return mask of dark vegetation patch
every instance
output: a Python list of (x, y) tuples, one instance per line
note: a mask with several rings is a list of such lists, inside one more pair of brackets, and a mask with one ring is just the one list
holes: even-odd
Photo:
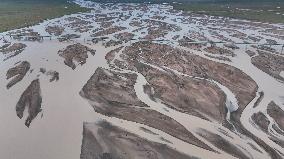
[(1, 0), (0, 3), (0, 32), (8, 31), (8, 30), (25, 27), (33, 25), (38, 23), (41, 22), (46, 19), (50, 19), (62, 16), (68, 14), (70, 14), (80, 12), (85, 12), (89, 10), (90, 9), (83, 8), (78, 5), (72, 3), (68, 3), (67, 0)]

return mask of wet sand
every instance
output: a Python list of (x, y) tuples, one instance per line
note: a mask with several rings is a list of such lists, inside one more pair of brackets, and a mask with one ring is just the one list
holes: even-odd
[[(127, 152), (128, 157), (134, 154), (140, 154), (139, 147), (134, 147), (138, 142), (142, 147), (148, 145), (146, 150), (154, 153), (143, 158), (159, 157), (164, 158), (174, 156), (178, 158), (238, 158), (283, 158), (283, 134), (282, 119), (279, 113), (283, 108), (284, 84), (278, 80), (283, 74), (281, 64), (276, 66), (273, 63), (284, 56), (279, 54), (281, 47), (261, 48), (254, 46), (238, 46), (218, 44), (213, 47), (209, 44), (180, 46), (180, 41), (188, 36), (194, 41), (221, 41), (235, 42), (254, 41), (257, 37), (259, 43), (272, 42), (283, 42), (276, 33), (267, 31), (284, 28), (282, 24), (268, 24), (218, 17), (212, 17), (176, 11), (167, 5), (133, 4), (122, 4), (112, 5), (76, 0), (75, 2), (85, 7), (92, 8), (91, 13), (80, 13), (46, 21), (30, 28), (15, 30), (10, 32), (24, 34), (30, 37), (11, 38), (3, 33), (5, 40), (0, 37), (0, 71), (4, 73), (0, 78), (0, 124), (1, 132), (0, 157), (9, 159), (19, 158), (42, 159), (85, 158), (101, 155), (105, 158), (110, 157), (109, 153), (101, 153), (88, 147), (103, 143), (94, 141), (94, 137), (105, 141), (111, 149), (117, 149), (120, 151), (109, 151), (112, 155)], [(108, 140), (112, 137), (84, 130), (99, 129), (96, 123), (104, 119), (119, 131), (107, 130), (105, 134), (112, 133), (119, 136), (123, 133), (132, 134), (127, 137), (123, 136), (120, 140)], [(18, 101), (28, 101), (30, 110), (26, 109), (22, 110), (24, 102), (19, 102), (23, 120), (17, 116), (16, 109)], [(253, 115), (261, 112), (266, 121), (259, 123), (264, 129), (259, 128), (258, 120), (252, 120)], [(16, 73), (16, 83), (7, 89), (7, 85)], [(262, 57), (266, 64), (257, 61), (257, 67), (252, 59)], [(36, 83), (35, 93), (30, 93), (30, 83)], [(29, 63), (29, 67), (16, 67), (25, 61)], [(8, 70), (15, 70), (15, 73), (8, 73), (9, 81), (5, 76)], [(53, 35), (49, 38), (42, 39), (40, 35)], [(269, 105), (271, 101), (275, 102), (276, 108)], [(115, 144), (125, 145), (122, 150)], [(265, 52), (265, 56), (260, 53), (258, 49)], [(250, 49), (254, 54), (245, 52)], [(167, 148), (165, 153), (160, 147)], [(171, 39), (168, 41), (161, 41), (161, 39)], [(277, 58), (269, 58), (277, 54)], [(109, 70), (98, 74), (101, 70)], [(156, 41), (144, 42), (150, 39)], [(93, 77), (100, 79), (92, 81)], [(264, 93), (258, 101), (261, 92)], [(86, 147), (86, 152), (80, 149)], [(162, 156), (167, 152), (169, 156)], [(129, 137), (135, 140), (130, 142)], [(29, 117), (28, 123), (24, 121)]]

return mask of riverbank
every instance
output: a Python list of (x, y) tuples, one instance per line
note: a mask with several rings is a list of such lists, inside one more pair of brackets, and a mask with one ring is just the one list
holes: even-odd
[(25, 1), (21, 0), (12, 0), (14, 1), (2, 0), (4, 1), (0, 1), (0, 32), (2, 32), (14, 29), (21, 28), (34, 25), (43, 21), (47, 19), (51, 19), (55, 18), (74, 13), (83, 12), (89, 11), (89, 9), (81, 7), (79, 5), (72, 3), (68, 3), (67, 1), (63, 0), (53, 0), (49, 1), (39, 0), (40, 1), (33, 0), (29, 0)]
[(198, 2), (192, 3), (178, 3), (171, 5), (175, 8), (174, 9), (193, 12), (194, 13), (208, 15), (226, 17), (256, 21), (262, 22), (277, 23), (284, 23), (284, 3), (282, 2), (254, 2), (248, 1), (250, 2), (219, 2), (221, 3), (212, 2), (196, 3)]

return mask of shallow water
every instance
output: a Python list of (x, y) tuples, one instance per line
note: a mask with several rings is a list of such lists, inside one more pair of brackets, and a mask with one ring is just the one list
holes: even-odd
[[(98, 67), (110, 69), (105, 59), (106, 53), (116, 47), (105, 48), (102, 43), (94, 44), (88, 44), (86, 41), (99, 24), (90, 18), (93, 27), (89, 32), (79, 33), (67, 26), (63, 34), (70, 33), (81, 34), (81, 38), (72, 41), (59, 43), (54, 36), (51, 40), (39, 42), (18, 41), (5, 37), (8, 41), (24, 43), (28, 46), (22, 53), (0, 64), (0, 70), (3, 74), (0, 78), (0, 146), (0, 158), (11, 159), (19, 158), (40, 159), (60, 159), (64, 158), (73, 159), (79, 159), (82, 139), (83, 122), (95, 122), (103, 119), (128, 131), (141, 136), (151, 141), (162, 143), (188, 155), (204, 158), (233, 158), (233, 156), (216, 147), (197, 134), (203, 129), (221, 136), (226, 140), (236, 146), (245, 154), (253, 158), (271, 158), (264, 150), (252, 140), (237, 132), (233, 132), (218, 123), (212, 122), (168, 108), (157, 99), (157, 103), (153, 101), (143, 92), (143, 87), (147, 82), (142, 74), (135, 72), (138, 76), (135, 86), (135, 90), (139, 99), (148, 105), (152, 109), (172, 118), (181, 124), (195, 136), (219, 153), (212, 152), (184, 142), (166, 133), (142, 124), (104, 116), (95, 112), (89, 103), (79, 95), (81, 89)], [(283, 148), (269, 139), (270, 134), (264, 133), (252, 123), (251, 116), (259, 111), (264, 112), (270, 121), (270, 128), (274, 135), (283, 138), (273, 130), (271, 125), (275, 122), (266, 113), (268, 102), (275, 101), (283, 110), (284, 106), (284, 84), (258, 69), (251, 63), (250, 58), (245, 52), (246, 48), (253, 49), (249, 46), (240, 46), (240, 50), (235, 50), (236, 57), (229, 57), (233, 62), (226, 62), (206, 57), (204, 52), (179, 47), (199, 56), (221, 63), (225, 63), (238, 68), (250, 76), (259, 85), (259, 91), (264, 91), (264, 98), (257, 107), (252, 108), (258, 96), (246, 107), (241, 116), (241, 122), (245, 128), (264, 141), (271, 147), (283, 153)], [(210, 40), (219, 40), (209, 32), (209, 27), (215, 27), (219, 33), (236, 42), (242, 42), (239, 38), (233, 37), (227, 32), (223, 31), (221, 26), (215, 26), (213, 22), (203, 26), (200, 20), (213, 17), (191, 17), (193, 22), (187, 22), (181, 12), (175, 14), (167, 12), (172, 7), (165, 5), (149, 5), (150, 10), (146, 13), (135, 9), (128, 20), (114, 22), (115, 25), (127, 27), (127, 31), (131, 32), (140, 27), (133, 27), (128, 24), (141, 13), (143, 19), (149, 19), (154, 15), (167, 16), (162, 21), (180, 26), (183, 30), (169, 32), (165, 37), (170, 39), (176, 35), (187, 35), (191, 32), (200, 32)], [(15, 106), (22, 93), (35, 78), (40, 78), (43, 101), (42, 106), (43, 110), (33, 121), (29, 129), (24, 124), (24, 119), (19, 119), (16, 115)], [(86, 64), (79, 66), (74, 70), (64, 64), (64, 59), (58, 56), (58, 52), (67, 46), (78, 42), (79, 42), (97, 51), (95, 55), (88, 54), (88, 58)], [(7, 70), (12, 67), (16, 62), (25, 60), (31, 63), (32, 74), (28, 72), (24, 79), (7, 91), (6, 87), (7, 81), (5, 75)], [(65, 25), (69, 23), (64, 18), (95, 14), (94, 10), (90, 13), (70, 15), (47, 21), (32, 27), (36, 31), (43, 35), (49, 35), (44, 30), (47, 25)], [(231, 90), (216, 81), (209, 80), (217, 85), (227, 95), (227, 107), (230, 111), (227, 115), (227, 120), (230, 120), (230, 113), (238, 109), (238, 102)], [(130, 11), (121, 11), (122, 4), (118, 4), (118, 9), (104, 8), (99, 4), (80, 0), (76, 0), (77, 4), (95, 9), (107, 14), (117, 12), (129, 15)], [(242, 29), (238, 29), (251, 35), (274, 39), (280, 42), (284, 41), (264, 35), (261, 27), (256, 30), (251, 29), (245, 24)], [(50, 83), (49, 77), (38, 72), (41, 67), (59, 72), (59, 81)], [(143, 31), (147, 35), (147, 28), (135, 33), (135, 38), (144, 37)], [(144, 132), (139, 128), (143, 126), (159, 135), (155, 135)], [(170, 69), (146, 63), (150, 66), (161, 70)], [(163, 42), (169, 45), (177, 46), (177, 42)], [(172, 144), (161, 140), (161, 136), (172, 142)], [(184, 76), (189, 76), (174, 70), (170, 70)], [(114, 58), (121, 60), (119, 52)], [(4, 60), (4, 55), (0, 54), (0, 60)], [(3, 46), (3, 39), (0, 39), (0, 46)], [(260, 152), (249, 146), (254, 145)], [(123, 46), (129, 46), (132, 42), (128, 42)], [(280, 24), (276, 27), (284, 28)], [(114, 39), (112, 33), (109, 38)], [(130, 70), (121, 70), (126, 73)], [(284, 76), (283, 70), (280, 75)]]
[[(57, 54), (58, 51), (71, 43), (60, 43), (52, 41), (46, 41), (42, 43), (26, 42), (29, 47), (19, 56), (14, 58), (5, 63), (1, 68), (1, 72), (5, 72), (10, 67), (18, 60), (26, 60), (30, 62), (32, 68), (36, 68), (30, 75), (29, 72), (24, 79), (9, 90), (1, 89), (0, 100), (1, 100), (0, 123), (1, 132), (0, 137), (1, 142), (0, 147), (0, 154), (6, 158), (28, 158), (32, 159), (45, 158), (52, 158), (56, 159), (69, 158), (79, 158), (80, 150), (82, 139), (82, 126), (84, 121), (95, 121), (98, 119), (94, 114), (93, 108), (79, 95), (79, 92), (98, 66), (107, 66), (104, 57), (107, 50), (100, 44), (91, 47), (97, 50), (96, 56), (89, 55), (88, 62), (82, 66), (78, 66), (75, 71), (64, 65), (63, 60)], [(42, 109), (43, 118), (40, 113), (32, 123), (30, 128), (25, 127), (24, 120), (20, 120), (16, 115), (15, 108), (17, 102), (22, 92), (39, 73), (41, 67), (51, 70), (55, 70), (59, 72), (60, 81), (50, 83), (48, 76), (41, 74), (39, 78), (43, 98)], [(0, 79), (1, 88), (6, 88), (7, 81), (3, 75)]]

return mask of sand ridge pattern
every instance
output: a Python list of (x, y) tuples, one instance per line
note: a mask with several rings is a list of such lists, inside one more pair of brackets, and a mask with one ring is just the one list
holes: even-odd
[(281, 47), (275, 43), (284, 43), (282, 36), (283, 24), (262, 23), (221, 17), (210, 16), (175, 10), (168, 4), (99, 3), (82, 0), (73, 0), (72, 2), (91, 10), (90, 12), (73, 14), (45, 21), (35, 26), (8, 31), (0, 34), (0, 72), (5, 73), (0, 78), (0, 142), (0, 158), (39, 158), (46, 159), (79, 158), (85, 159), (104, 158), (194, 158), (211, 159), (230, 158), (279, 159), (284, 158), (283, 126), (284, 86), (282, 79), (284, 75)]

